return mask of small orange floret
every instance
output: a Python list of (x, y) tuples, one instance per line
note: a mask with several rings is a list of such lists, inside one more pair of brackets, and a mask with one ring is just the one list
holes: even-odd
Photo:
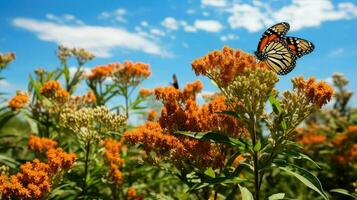
[(82, 98), (83, 102), (88, 104), (92, 104), (96, 103), (96, 97), (93, 91), (91, 90), (86, 93), (88, 94), (85, 94)]
[(17, 110), (22, 108), (26, 106), (29, 101), (29, 96), (28, 94), (21, 91), (17, 91), (16, 95), (12, 98), (10, 100), (8, 103), (8, 107), (9, 107), (13, 110)]
[(31, 135), (29, 139), (28, 146), (30, 149), (39, 152), (48, 151), (48, 150), (56, 148), (57, 144), (57, 142), (51, 139), (47, 138), (42, 138)]
[(153, 109), (149, 111), (148, 114), (147, 121), (155, 121), (156, 118), (158, 114), (157, 113), (154, 109)]
[(56, 148), (58, 149), (51, 149), (46, 152), (46, 157), (48, 162), (47, 162), (50, 167), (51, 171), (54, 173), (56, 173), (62, 170), (69, 170), (73, 165), (76, 159), (76, 155), (72, 153), (68, 153), (64, 152), (61, 148)]
[(126, 61), (125, 63), (124, 61), (124, 66), (123, 70), (127, 76), (132, 77), (141, 77), (148, 78), (151, 74), (150, 69), (150, 65), (145, 63), (140, 62), (136, 62)]

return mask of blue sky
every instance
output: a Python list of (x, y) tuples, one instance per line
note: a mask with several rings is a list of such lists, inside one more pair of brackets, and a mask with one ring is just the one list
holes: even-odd
[[(253, 53), (263, 31), (268, 27), (276, 22), (285, 21), (290, 23), (291, 29), (288, 35), (304, 38), (313, 42), (316, 48), (314, 52), (298, 60), (297, 66), (293, 72), (281, 78), (278, 87), (283, 90), (291, 87), (290, 78), (300, 75), (307, 77), (312, 76), (326, 80), (335, 72), (340, 72), (346, 75), (351, 82), (350, 89), (357, 85), (357, 68), (355, 61), (357, 54), (357, 42), (355, 38), (357, 34), (357, 2), (349, 0), (343, 1), (318, 0), (268, 1), (191, 0), (184, 0), (150, 1), (144, 0), (136, 1), (108, 0), (104, 1), (84, 0), (34, 0), (1, 0), (0, 17), (0, 52), (16, 52), (17, 58), (3, 74), (8, 79), (0, 83), (1, 91), (6, 91), (12, 94), (18, 89), (26, 89), (29, 73), (39, 67), (53, 69), (60, 64), (55, 55), (57, 45), (62, 44), (75, 47), (83, 47), (95, 53), (98, 58), (86, 64), (88, 68), (101, 64), (105, 64), (117, 61), (122, 62), (126, 60), (147, 62), (151, 65), (152, 77), (144, 83), (144, 87), (151, 88), (160, 85), (167, 85), (171, 80), (172, 74), (176, 73), (181, 86), (190, 81), (197, 79), (190, 65), (192, 61), (215, 49), (220, 49), (225, 45)], [(199, 78), (204, 81), (204, 92), (214, 91), (214, 87), (207, 79)], [(353, 104), (357, 104), (356, 96)]]

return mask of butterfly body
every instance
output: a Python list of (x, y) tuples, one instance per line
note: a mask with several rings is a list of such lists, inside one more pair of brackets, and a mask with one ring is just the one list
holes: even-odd
[(266, 63), (270, 68), (280, 75), (285, 75), (292, 71), (295, 67), (297, 59), (313, 51), (315, 46), (310, 42), (304, 39), (293, 37), (285, 37), (285, 36), (291, 26), (287, 22), (282, 22), (272, 26), (264, 32), (258, 44), (257, 50), (255, 53), (256, 57), (261, 61)]

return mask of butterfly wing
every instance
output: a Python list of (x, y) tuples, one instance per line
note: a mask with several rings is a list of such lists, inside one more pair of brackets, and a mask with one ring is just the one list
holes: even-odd
[(289, 46), (289, 47), (297, 58), (303, 57), (302, 56), (312, 52), (313, 51), (315, 47), (314, 46), (310, 41), (303, 39), (295, 37), (286, 37), (286, 40)]
[(276, 24), (267, 29), (263, 34), (258, 44), (257, 51), (258, 52), (262, 52), (263, 48), (270, 42), (276, 39), (278, 39), (285, 36), (286, 34), (289, 30), (290, 26), (289, 24), (285, 22), (281, 22), (281, 23)]
[(274, 40), (270, 42), (262, 49), (262, 53), (265, 57), (264, 62), (274, 71), (278, 74), (281, 75), (285, 75), (292, 71), (294, 69), (296, 62), (296, 58), (294, 54), (290, 48), (289, 47), (286, 41), (282, 39), (277, 39), (279, 40)]
[(176, 75), (174, 73), (172, 79), (173, 77), (173, 81), (172, 86), (177, 89), (179, 89), (179, 87)]

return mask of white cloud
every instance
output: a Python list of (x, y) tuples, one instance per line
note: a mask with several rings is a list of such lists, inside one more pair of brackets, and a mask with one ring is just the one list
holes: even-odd
[(164, 31), (154, 28), (150, 30), (150, 33), (154, 35), (161, 36), (165, 36), (166, 34)]
[(187, 15), (188, 14), (192, 14), (191, 15), (196, 13), (197, 12), (193, 9), (190, 9), (186, 10)]
[(47, 13), (49, 14), (46, 14), (46, 18), (49, 20), (53, 21), (60, 24), (71, 23), (79, 25), (84, 25), (84, 22), (78, 19), (73, 15), (68, 14), (64, 14), (60, 16), (57, 16), (51, 13)]
[(193, 26), (188, 25), (184, 27), (184, 31), (187, 32), (197, 32), (197, 28)]
[(112, 57), (111, 52), (112, 50), (121, 48), (130, 50), (143, 52), (149, 54), (165, 56), (170, 56), (170, 54), (164, 51), (160, 45), (153, 41), (136, 33), (128, 32), (126, 29), (101, 26), (95, 26), (85, 25), (79, 26), (58, 24), (53, 22), (43, 21), (27, 18), (15, 18), (12, 22), (14, 26), (22, 28), (35, 34), (40, 40), (52, 42), (69, 46), (74, 46), (84, 48), (94, 53), (98, 57)]
[(341, 55), (346, 52), (345, 51), (343, 48), (338, 48), (333, 50), (329, 53), (330, 58), (331, 57), (336, 57)]
[(350, 3), (339, 3), (335, 5), (329, 0), (293, 0), (292, 3), (276, 9), (271, 8), (269, 4), (255, 1), (251, 4), (243, 3), (236, 3), (230, 8), (225, 10), (230, 13), (228, 19), (231, 29), (244, 28), (251, 32), (255, 32), (275, 23), (283, 21), (289, 22), (292, 30), (299, 30), (306, 27), (312, 27), (319, 26), (322, 22), (329, 21), (343, 20), (352, 19), (357, 17), (357, 5)]
[(169, 30), (178, 30), (180, 27), (182, 23), (182, 20), (181, 22), (177, 20), (174, 18), (170, 17), (166, 17), (161, 23), (161, 25), (168, 29)]
[(11, 86), (11, 84), (7, 81), (3, 79), (4, 80), (0, 80), (0, 87), (3, 88), (7, 88)]
[(124, 16), (125, 16), (127, 12), (126, 10), (122, 8), (119, 8), (111, 12), (106, 11), (102, 12), (99, 16), (100, 19), (114, 19), (114, 21), (120, 22), (127, 23), (127, 21)]
[(148, 22), (144, 20), (145, 21), (141, 21), (140, 25), (141, 23), (141, 26), (146, 27), (148, 26)]
[(206, 6), (221, 7), (225, 7), (227, 5), (225, 0), (201, 0), (201, 4), (202, 6)]
[(213, 20), (195, 20), (194, 24), (195, 28), (209, 32), (219, 32), (223, 27), (223, 26), (219, 21)]
[(228, 41), (229, 40), (235, 40), (239, 39), (239, 36), (238, 36), (234, 34), (227, 34), (229, 35), (224, 35), (220, 37), (220, 40), (224, 42)]

